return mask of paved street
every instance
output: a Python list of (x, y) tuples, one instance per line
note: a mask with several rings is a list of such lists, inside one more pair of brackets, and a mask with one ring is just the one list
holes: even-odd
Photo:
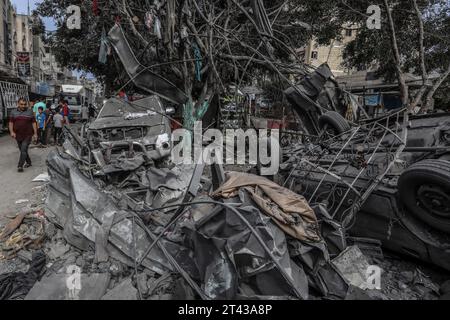
[[(30, 155), (33, 165), (31, 168), (27, 168), (24, 173), (17, 173), (17, 165), (19, 153), (14, 140), (8, 134), (4, 133), (0, 135), (0, 221), (1, 222), (6, 215), (12, 214), (24, 207), (29, 206), (33, 203), (33, 196), (38, 196), (42, 193), (37, 192), (33, 192), (38, 187), (42, 185), (42, 182), (32, 182), (33, 179), (40, 174), (46, 172), (46, 158), (52, 147), (46, 148), (37, 148), (33, 146), (30, 149)], [(16, 201), (27, 198), (30, 202), (24, 202), (16, 205)]]

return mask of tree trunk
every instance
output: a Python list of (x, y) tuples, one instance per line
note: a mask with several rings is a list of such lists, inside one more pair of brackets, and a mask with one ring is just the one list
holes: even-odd
[(422, 101), (422, 99), (428, 88), (428, 83), (429, 77), (426, 69), (425, 62), (424, 36), (424, 28), (422, 15), (419, 8), (416, 0), (412, 0), (418, 23), (419, 29), (419, 48), (420, 62), (422, 81), (422, 86), (410, 107), (411, 110), (414, 110), (418, 104)]
[(430, 110), (431, 109), (431, 105), (435, 92), (439, 89), (443, 82), (447, 79), (450, 74), (450, 63), (447, 69), (444, 74), (441, 75), (441, 76), (435, 83), (428, 93), (427, 98), (426, 96), (425, 104), (422, 109), (422, 111)]
[(386, 8), (388, 18), (390, 34), (392, 47), (393, 52), (397, 78), (398, 83), (400, 91), (400, 96), (403, 106), (407, 106), (409, 101), (408, 100), (409, 96), (408, 89), (403, 73), (401, 69), (401, 62), (399, 50), (396, 35), (394, 23), (392, 15), (389, 6), (388, 0), (384, 0), (385, 10)]

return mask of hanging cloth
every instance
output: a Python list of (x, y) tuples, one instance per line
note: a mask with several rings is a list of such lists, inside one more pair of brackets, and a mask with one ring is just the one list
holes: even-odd
[(154, 25), (154, 33), (160, 41), (162, 38), (161, 27), (161, 23), (160, 19), (156, 16), (155, 18)]
[(197, 43), (194, 42), (193, 47), (194, 51), (195, 65), (196, 79), (197, 81), (201, 81), (201, 76), (202, 62), (202, 58), (200, 50), (197, 44)]

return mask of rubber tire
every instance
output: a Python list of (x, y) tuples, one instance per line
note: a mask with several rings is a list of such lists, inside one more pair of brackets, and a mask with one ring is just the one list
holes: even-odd
[(346, 132), (351, 130), (350, 124), (348, 122), (345, 118), (338, 113), (334, 111), (329, 111), (319, 117), (319, 125), (322, 130), (326, 125), (327, 125), (331, 126), (334, 130), (335, 131), (335, 135), (339, 135)]
[(411, 213), (430, 226), (434, 228), (450, 234), (450, 216), (448, 219), (438, 217), (431, 214), (425, 209), (417, 205), (417, 199), (416, 194), (419, 187), (425, 184), (439, 185), (450, 192), (450, 161), (432, 159), (428, 159), (416, 163), (407, 168), (401, 175), (398, 181), (398, 189), (400, 200)]

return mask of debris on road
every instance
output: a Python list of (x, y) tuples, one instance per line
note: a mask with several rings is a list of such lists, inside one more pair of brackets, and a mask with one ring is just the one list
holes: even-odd
[(17, 300), (22, 299), (26, 296), (29, 291), (42, 276), (45, 271), (45, 267), (46, 257), (43, 252), (37, 251), (33, 256), (32, 261), (27, 272), (14, 272), (0, 275), (0, 300)]
[(341, 253), (339, 256), (332, 260), (333, 265), (335, 266), (349, 283), (354, 286), (364, 290), (368, 288), (370, 284), (368, 280), (368, 272), (370, 265), (368, 261), (363, 254), (359, 248), (355, 246), (351, 246)]
[(42, 173), (32, 180), (32, 182), (49, 182), (50, 178), (48, 174), (49, 173)]
[(3, 257), (10, 258), (15, 257), (17, 253), (23, 250), (32, 249), (34, 250), (40, 248), (45, 238), (44, 223), (45, 219), (42, 215), (42, 211), (38, 211), (32, 214), (29, 212), (23, 212), (19, 214), (4, 228), (0, 238), (1, 244), (0, 242), (1, 253)]
[(22, 204), (27, 203), (31, 200), (27, 199), (20, 199), (16, 201), (15, 204)]

